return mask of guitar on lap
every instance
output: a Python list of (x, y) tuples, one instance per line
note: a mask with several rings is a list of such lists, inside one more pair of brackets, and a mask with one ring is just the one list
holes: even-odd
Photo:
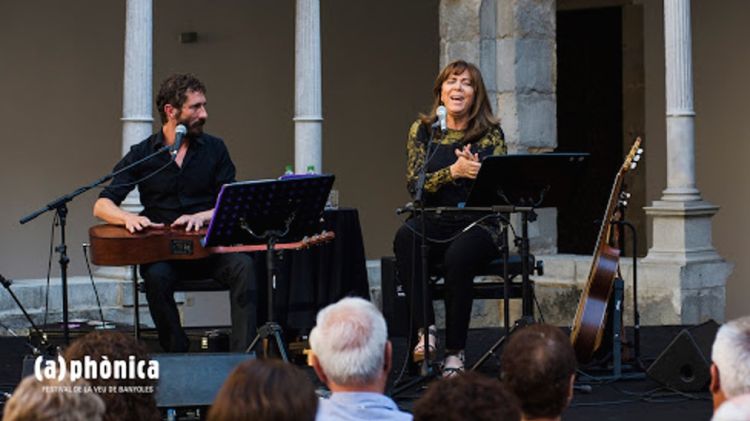
[[(186, 232), (182, 229), (160, 228), (150, 228), (139, 232), (131, 233), (124, 227), (110, 224), (93, 225), (89, 230), (91, 259), (94, 264), (102, 266), (122, 266), (143, 264), (167, 260), (188, 260), (205, 258), (215, 253), (224, 253), (266, 251), (266, 244), (254, 245), (203, 247), (201, 241), (207, 230)], [(304, 238), (300, 241), (287, 243), (276, 243), (275, 250), (295, 250), (302, 249), (333, 240), (336, 235), (330, 231), (324, 231), (319, 234)]]

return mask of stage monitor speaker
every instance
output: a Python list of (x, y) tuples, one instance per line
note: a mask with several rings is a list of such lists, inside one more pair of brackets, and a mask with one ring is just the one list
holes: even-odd
[(685, 392), (695, 392), (705, 390), (710, 380), (711, 348), (719, 326), (712, 319), (700, 325), (689, 329), (683, 329), (670, 343), (651, 365), (647, 371), (649, 377), (673, 389)]
[(161, 408), (199, 407), (211, 405), (218, 391), (232, 370), (242, 362), (255, 358), (255, 354), (237, 353), (198, 353), (194, 354), (153, 354), (152, 359), (159, 361), (159, 381), (156, 398), (157, 406)]
[(409, 317), (407, 300), (404, 289), (399, 280), (397, 274), (395, 257), (381, 257), (381, 288), (382, 306), (383, 314), (387, 322), (388, 332), (390, 337), (406, 337), (408, 333), (408, 329)]

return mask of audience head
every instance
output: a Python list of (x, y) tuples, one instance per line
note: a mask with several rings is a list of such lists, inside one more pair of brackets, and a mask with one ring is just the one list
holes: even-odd
[(576, 368), (576, 359), (574, 351), (567, 336), (558, 327), (542, 324), (536, 324), (524, 328), (512, 334), (502, 354), (502, 379), (513, 393), (519, 398), (524, 419), (547, 418), (558, 418), (572, 399), (574, 377)]
[(516, 421), (521, 419), (521, 413), (517, 399), (499, 380), (474, 372), (466, 372), (459, 375), (433, 382), (422, 397), (414, 405), (414, 421), (461, 421), (466, 419), (481, 421)]
[[(130, 356), (134, 356), (137, 361), (149, 361), (149, 354), (146, 346), (131, 336), (123, 333), (111, 331), (94, 331), (74, 341), (64, 352), (64, 358), (69, 363), (74, 360), (83, 361), (87, 355), (91, 361), (102, 361), (105, 356), (110, 362), (117, 360), (128, 360)], [(106, 406), (105, 421), (124, 420), (131, 420), (136, 419), (140, 421), (161, 419), (157, 408), (154, 393), (111, 393), (107, 391), (99, 394)], [(156, 380), (124, 379), (116, 379), (112, 377), (105, 379), (99, 377), (87, 380), (94, 386), (106, 386), (106, 390), (109, 390), (109, 386), (127, 386), (156, 388)]]
[(718, 408), (725, 400), (744, 394), (750, 393), (750, 315), (725, 323), (718, 331), (712, 349), (711, 383), (710, 388), (714, 402), (714, 408)]
[(302, 371), (290, 364), (277, 360), (248, 360), (235, 368), (220, 389), (208, 415), (208, 421), (258, 420), (263, 421), (311, 421), (315, 419), (318, 400), (311, 382)]
[(724, 402), (715, 412), (712, 418), (712, 421), (731, 421), (750, 420), (750, 394), (745, 394), (730, 399)]
[(80, 379), (73, 383), (67, 378), (62, 380), (50, 379), (37, 380), (34, 376), (27, 376), (18, 386), (5, 406), (2, 421), (100, 421), (105, 411), (105, 405), (102, 399), (95, 393), (83, 390), (89, 383)]
[(316, 325), (311, 332), (309, 339), (313, 354), (312, 359), (313, 365), (320, 378), (333, 390), (338, 386), (350, 388), (380, 388), (379, 392), (383, 392), (385, 385), (385, 379), (390, 368), (391, 346), (387, 339), (387, 330), (385, 320), (377, 308), (370, 302), (360, 298), (346, 298), (326, 307), (318, 313)]

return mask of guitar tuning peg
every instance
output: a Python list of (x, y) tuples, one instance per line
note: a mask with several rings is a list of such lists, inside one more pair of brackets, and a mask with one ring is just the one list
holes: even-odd
[(623, 192), (620, 193), (620, 198), (625, 199), (629, 199), (631, 196), (632, 195), (628, 192), (623, 191)]
[(636, 155), (633, 157), (633, 161), (635, 162), (637, 162), (641, 159), (641, 155)]
[(644, 150), (643, 148), (638, 148), (637, 153), (637, 155), (639, 155), (643, 154)]
[(626, 200), (623, 200), (619, 201), (619, 202), (622, 207), (627, 207), (628, 205), (628, 201)]
[(636, 162), (632, 162), (630, 166), (630, 168), (631, 170), (636, 168), (637, 167), (637, 163)]

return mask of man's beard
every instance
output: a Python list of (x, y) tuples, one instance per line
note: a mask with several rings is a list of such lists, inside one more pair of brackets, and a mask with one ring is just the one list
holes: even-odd
[(188, 131), (187, 134), (188, 137), (197, 137), (203, 133), (203, 127), (207, 121), (205, 119), (197, 120), (191, 124), (186, 121), (180, 122), (177, 124), (184, 124)]

